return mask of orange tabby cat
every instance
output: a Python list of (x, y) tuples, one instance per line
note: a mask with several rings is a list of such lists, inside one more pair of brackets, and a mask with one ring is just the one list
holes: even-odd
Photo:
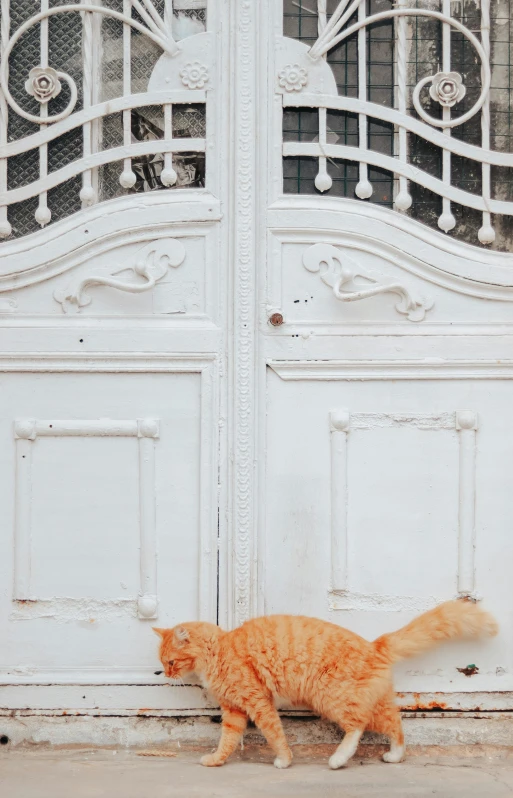
[(257, 618), (228, 633), (209, 623), (187, 623), (174, 628), (153, 630), (161, 637), (160, 656), (167, 677), (174, 678), (193, 672), (199, 675), (220, 704), (222, 711), (222, 732), (217, 751), (202, 758), (201, 763), (206, 766), (221, 766), (236, 748), (244, 732), (249, 717), (262, 731), (275, 754), (274, 766), (284, 769), (290, 765), (292, 757), (275, 704), (278, 697), (298, 705), (309, 706), (314, 712), (339, 724), (347, 733), (329, 761), (330, 768), (336, 769), (344, 766), (356, 751), (361, 736), (366, 729), (386, 734), (391, 742), (390, 751), (383, 756), (386, 762), (401, 762), (405, 749), (400, 713), (395, 703), (391, 669), (393, 663), (426, 651), (445, 640), (482, 635), (494, 636), (498, 629), (493, 617), (469, 601), (452, 601), (443, 604), (415, 619), (402, 629), (369, 642), (349, 631), (327, 622), (300, 616), (274, 616)]

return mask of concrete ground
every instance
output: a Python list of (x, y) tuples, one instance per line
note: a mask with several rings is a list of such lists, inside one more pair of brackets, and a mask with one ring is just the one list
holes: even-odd
[(492, 757), (413, 756), (400, 765), (385, 764), (374, 758), (355, 758), (345, 770), (329, 771), (325, 758), (300, 756), (289, 770), (279, 771), (272, 766), (270, 752), (246, 753), (220, 768), (206, 769), (197, 764), (200, 754), (178, 751), (176, 758), (152, 758), (139, 756), (135, 751), (117, 750), (4, 750), (0, 750), (0, 795), (4, 798), (132, 798), (231, 798), (271, 798), (311, 796), (315, 798), (373, 798), (437, 796), (441, 798), (505, 798), (513, 796), (513, 759)]

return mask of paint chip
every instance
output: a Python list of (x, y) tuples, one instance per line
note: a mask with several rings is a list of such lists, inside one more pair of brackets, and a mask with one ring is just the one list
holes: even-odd
[(479, 668), (474, 664), (469, 664), (471, 665), (468, 665), (464, 668), (457, 668), (457, 671), (463, 674), (468, 677), (472, 676), (478, 673), (479, 672)]

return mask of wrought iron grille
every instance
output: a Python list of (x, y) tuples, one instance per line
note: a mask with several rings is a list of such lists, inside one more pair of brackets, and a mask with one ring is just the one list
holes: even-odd
[[(325, 57), (334, 75), (338, 96), (315, 101), (312, 86), (282, 88), (284, 103), (284, 192), (289, 193), (326, 193), (333, 196), (354, 197), (388, 206), (461, 239), (498, 249), (510, 249), (513, 232), (511, 93), (512, 69), (511, 0), (396, 0), (284, 0), (284, 35), (305, 43), (315, 58)], [(320, 150), (324, 139), (331, 146), (327, 160)]]
[(185, 39), (206, 30), (207, 0), (88, 0), (0, 0), (0, 238), (23, 236), (90, 205), (128, 193), (203, 186), (205, 181), (206, 87), (209, 79), (208, 66), (199, 62), (181, 64), (170, 88), (149, 85), (160, 57), (178, 54)]

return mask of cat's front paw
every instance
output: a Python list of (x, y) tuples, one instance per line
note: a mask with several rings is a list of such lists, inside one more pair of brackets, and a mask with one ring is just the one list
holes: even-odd
[(348, 761), (348, 757), (337, 752), (336, 752), (329, 758), (329, 765), (330, 769), (335, 770), (342, 768), (346, 766)]
[(217, 758), (215, 754), (209, 754), (203, 756), (200, 761), (201, 765), (207, 767), (219, 767), (225, 763)]
[(292, 761), (292, 756), (288, 756), (290, 757), (276, 757), (274, 761), (274, 765), (275, 767), (280, 769), (284, 769), (289, 767)]

